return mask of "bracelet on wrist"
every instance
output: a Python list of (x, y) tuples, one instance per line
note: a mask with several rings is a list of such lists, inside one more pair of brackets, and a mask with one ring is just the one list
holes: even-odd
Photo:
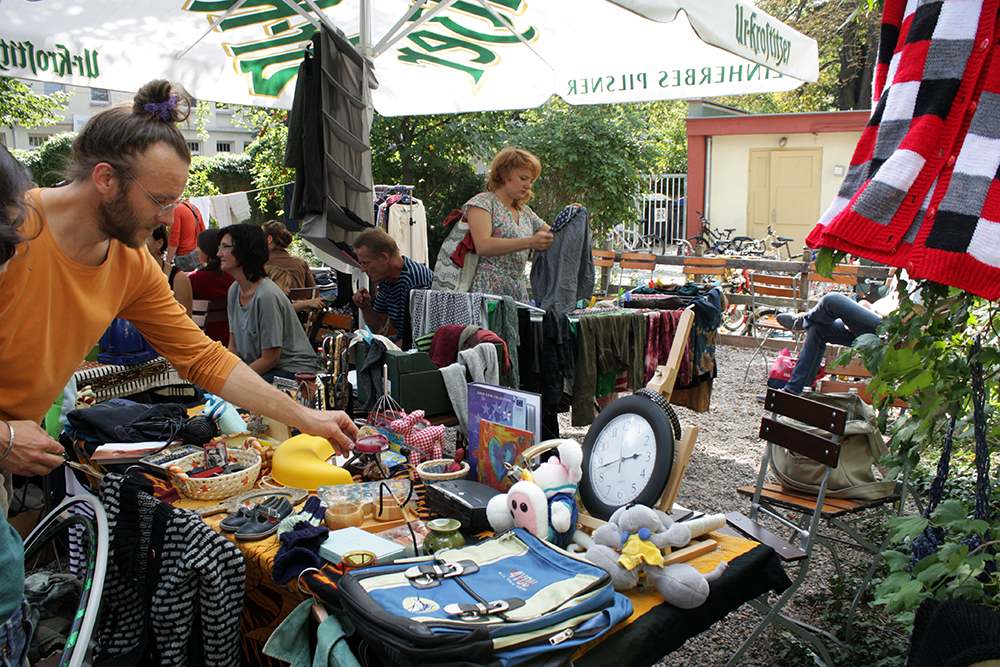
[(14, 429), (12, 423), (7, 420), (6, 424), (9, 430), (9, 441), (6, 450), (0, 458), (0, 461), (3, 461), (10, 453), (13, 447), (14, 433)]

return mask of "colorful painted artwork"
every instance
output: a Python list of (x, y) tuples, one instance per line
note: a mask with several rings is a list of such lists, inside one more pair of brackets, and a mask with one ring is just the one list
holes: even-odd
[(534, 444), (534, 436), (532, 432), (500, 424), (482, 419), (479, 423), (479, 450), (477, 477), (480, 482), (505, 493), (516, 481), (507, 476), (507, 464), (514, 465), (517, 461), (520, 453)]
[(468, 387), (469, 443), (469, 451), (466, 456), (470, 466), (469, 479), (483, 483), (488, 483), (483, 475), (479, 473), (481, 456), (479, 424), (483, 420), (525, 431), (533, 435), (533, 442), (541, 442), (541, 396), (536, 393), (481, 383), (470, 383)]

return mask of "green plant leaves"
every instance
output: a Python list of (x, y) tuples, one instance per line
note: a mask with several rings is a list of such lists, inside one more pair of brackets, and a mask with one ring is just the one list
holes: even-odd
[(911, 516), (893, 517), (887, 520), (890, 530), (891, 540), (895, 543), (901, 542), (905, 538), (914, 539), (924, 531), (929, 524), (929, 520), (917, 515), (909, 515)]

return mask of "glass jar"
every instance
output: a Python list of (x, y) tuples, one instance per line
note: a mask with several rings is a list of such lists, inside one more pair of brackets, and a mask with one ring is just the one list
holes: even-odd
[(427, 522), (427, 526), (430, 531), (423, 541), (423, 553), (428, 556), (444, 548), (457, 548), (465, 545), (465, 539), (459, 530), (461, 526), (459, 520), (448, 518), (438, 518)]

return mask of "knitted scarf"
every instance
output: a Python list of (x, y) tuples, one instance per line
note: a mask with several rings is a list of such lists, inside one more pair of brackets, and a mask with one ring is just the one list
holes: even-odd
[(811, 247), (829, 247), (908, 270), (910, 277), (927, 279), (964, 289), (991, 300), (1000, 298), (1000, 63), (996, 42), (999, 0), (886, 0), (873, 91), (873, 112), (859, 142), (840, 192), (806, 240)]

